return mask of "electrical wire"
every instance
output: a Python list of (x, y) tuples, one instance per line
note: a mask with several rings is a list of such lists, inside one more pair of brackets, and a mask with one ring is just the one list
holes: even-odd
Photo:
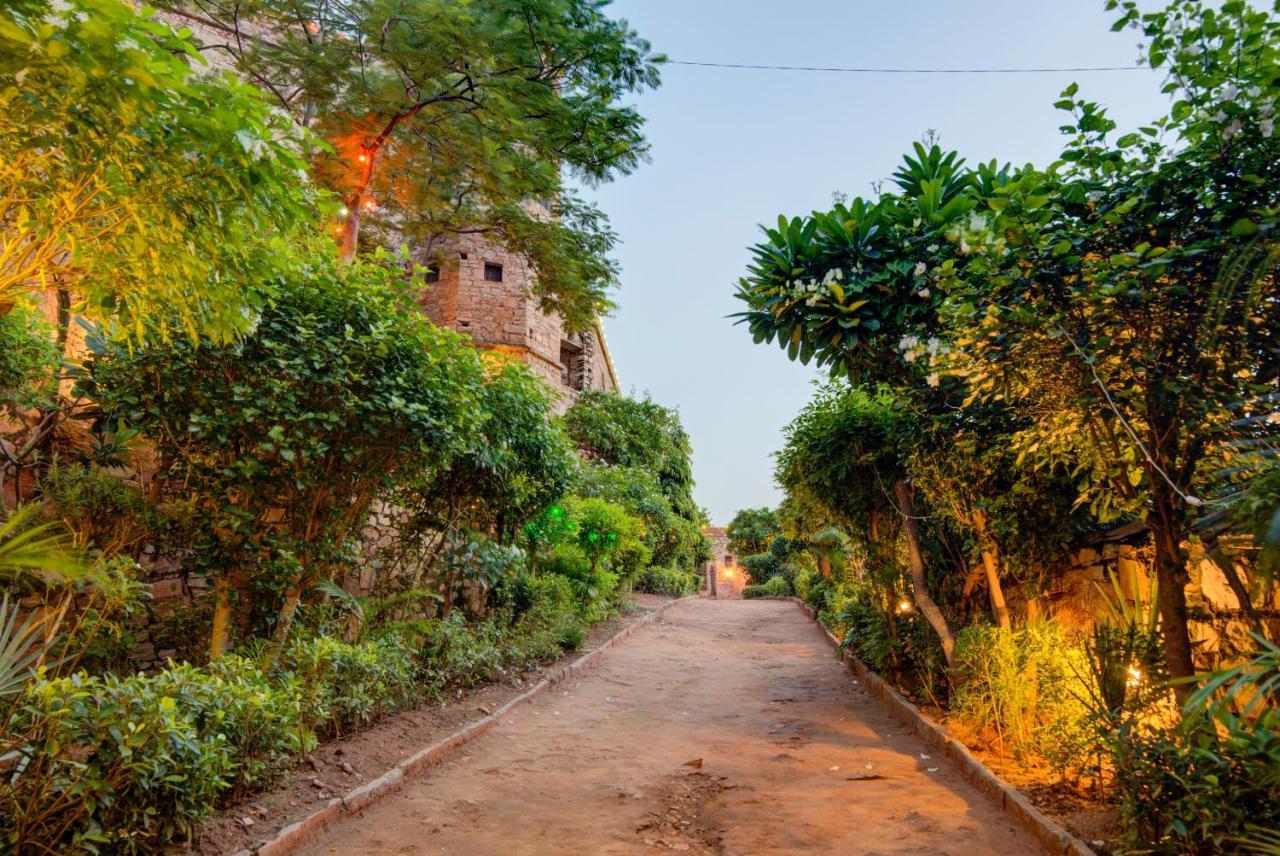
[(1022, 74), (1151, 71), (1150, 66), (1059, 67), (991, 68), (926, 68), (798, 66), (740, 63), (723, 63), (666, 59), (662, 64), (710, 68), (834, 73), (875, 74)]

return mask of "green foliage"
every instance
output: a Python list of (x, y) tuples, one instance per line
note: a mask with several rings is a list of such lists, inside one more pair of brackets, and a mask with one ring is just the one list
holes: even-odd
[(462, 4), (432, 0), (363, 0), (338, 6), (319, 0), (268, 0), (249, 7), (217, 0), (193, 6), (174, 0), (161, 4), (198, 22), (216, 22), (205, 31), (209, 49), (229, 54), (242, 74), (265, 85), (297, 123), (311, 128), (330, 145), (310, 149), (313, 179), (340, 196), (344, 205), (344, 250), (354, 251), (361, 229), (374, 245), (395, 246), (407, 239), (420, 248), (422, 260), (438, 266), (437, 244), (460, 232), (477, 233), (527, 259), (540, 274), (529, 283), (546, 309), (555, 309), (574, 327), (583, 328), (605, 307), (618, 271), (607, 255), (615, 240), (602, 213), (574, 196), (571, 177), (594, 183), (631, 170), (647, 155), (640, 114), (625, 101), (628, 94), (658, 85), (657, 58), (626, 22), (611, 19), (593, 0), (490, 0)]
[(92, 678), (82, 674), (37, 682), (22, 696), (9, 727), (8, 749), (17, 753), (16, 773), (8, 788), (0, 789), (0, 820), (10, 845), (20, 851), (35, 844), (54, 850), (98, 849), (113, 852), (149, 852), (168, 841), (192, 835), (198, 823), (205, 819), (235, 772), (235, 747), (215, 729), (202, 736), (198, 724), (172, 692), (177, 679), (145, 676)]
[(978, 624), (958, 632), (951, 680), (950, 711), (967, 729), (1020, 759), (1048, 758), (1060, 772), (1079, 771), (1095, 761), (1101, 749), (1089, 721), (1089, 711), (1085, 704), (1086, 657), (1079, 641), (1070, 639), (1060, 625), (1047, 621), (1012, 630)]
[(45, 287), (72, 289), (81, 310), (132, 339), (162, 340), (175, 333), (228, 338), (250, 327), (260, 300), (252, 289), (270, 263), (274, 239), (309, 217), (311, 199), (298, 175), (305, 165), (296, 149), (306, 137), (264, 100), (261, 90), (228, 74), (208, 75), (188, 31), (179, 32), (121, 0), (16, 0), (0, 13), (0, 110), (7, 118), (0, 130), (0, 301), (10, 301)]
[(697, 593), (701, 585), (698, 575), (684, 570), (654, 565), (646, 569), (635, 583), (635, 590), (675, 598), (683, 597)]
[(158, 536), (167, 523), (163, 515), (147, 498), (137, 484), (125, 480), (100, 468), (77, 463), (63, 464), (55, 460), (39, 483), (40, 498), (46, 503), (45, 513), (56, 518), (71, 532), (76, 543), (107, 557), (123, 552), (134, 555), (144, 539)]
[(190, 501), (204, 521), (193, 547), (193, 569), (219, 575), (239, 570), (251, 573), (267, 621), (282, 638), (299, 597), (346, 559), (349, 543), (367, 517), (370, 503), (399, 471), (447, 465), (453, 454), (469, 446), (469, 429), (479, 420), (480, 370), (477, 354), (458, 336), (436, 329), (400, 300), (391, 269), (374, 263), (344, 265), (317, 251), (291, 258), (267, 287), (271, 295), (252, 333), (234, 346), (176, 340), (167, 344), (127, 348), (99, 341), (84, 390), (101, 404), (106, 419), (137, 426), (156, 447), (160, 465), (156, 476), (166, 496)]
[(1130, 724), (1114, 738), (1115, 785), (1120, 799), (1122, 823), (1130, 845), (1158, 854), (1205, 854), (1236, 852), (1238, 842), (1261, 830), (1280, 828), (1280, 803), (1274, 798), (1280, 787), (1280, 720), (1273, 709), (1256, 721), (1222, 714), (1216, 719), (1198, 712), (1178, 730)]
[(779, 575), (770, 578), (762, 584), (745, 586), (742, 592), (742, 598), (781, 597), (789, 597), (792, 593), (790, 584), (784, 576)]
[(741, 563), (751, 583), (755, 585), (762, 585), (784, 575), (784, 569), (782, 564), (776, 556), (767, 552), (762, 554), (746, 556)]
[(7, 410), (19, 412), (48, 404), (55, 392), (54, 387), (60, 361), (52, 330), (34, 312), (16, 310), (0, 315), (0, 408), (0, 412)]
[(570, 436), (588, 458), (616, 466), (640, 468), (654, 475), (664, 496), (668, 499), (674, 513), (694, 522), (700, 522), (697, 507), (692, 498), (693, 482), (689, 439), (675, 410), (661, 406), (649, 399), (634, 399), (612, 393), (586, 391), (564, 417)]
[(401, 538), (414, 544), (441, 535), (452, 540), (460, 530), (492, 532), (502, 541), (512, 541), (526, 524), (562, 497), (572, 475), (571, 445), (561, 427), (551, 418), (550, 391), (524, 365), (507, 361), (491, 369), (484, 378), (480, 394), (478, 420), (464, 447), (443, 466), (410, 473), (395, 486), (391, 502), (406, 511), (398, 526)]
[(322, 736), (337, 737), (366, 726), (381, 714), (404, 705), (410, 697), (415, 671), (409, 651), (393, 640), (374, 640), (359, 644), (348, 644), (327, 635), (296, 642), (286, 652), (283, 664), (297, 681), (308, 726)]
[(726, 528), (729, 550), (739, 556), (751, 556), (766, 553), (775, 537), (781, 532), (776, 513), (770, 508), (740, 509)]

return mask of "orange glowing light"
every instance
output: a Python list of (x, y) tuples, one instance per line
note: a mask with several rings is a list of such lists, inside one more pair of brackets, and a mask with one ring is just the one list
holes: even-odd
[(910, 601), (903, 599), (898, 604), (898, 612), (905, 614), (911, 612), (913, 607)]
[(366, 162), (367, 160), (367, 155), (361, 153), (358, 157), (358, 161), (362, 163)]

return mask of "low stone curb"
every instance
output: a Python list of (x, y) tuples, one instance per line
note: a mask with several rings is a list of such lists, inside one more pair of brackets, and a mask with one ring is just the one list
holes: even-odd
[(870, 669), (852, 653), (839, 650), (839, 641), (818, 619), (816, 612), (804, 602), (788, 597), (811, 618), (840, 657), (841, 662), (853, 671), (864, 686), (886, 703), (894, 715), (937, 751), (945, 754), (973, 784), (985, 793), (1043, 846), (1050, 856), (1097, 856), (1091, 848), (1051, 820), (1036, 808), (1017, 790), (994, 775), (969, 750), (921, 712), (918, 707), (906, 699), (890, 684)]
[(528, 702), (591, 666), (609, 649), (623, 642), (641, 628), (655, 622), (672, 605), (699, 595), (692, 595), (667, 602), (622, 630), (593, 650), (548, 675), (523, 693), (510, 700), (490, 714), (465, 726), (448, 737), (409, 756), (381, 776), (352, 790), (343, 797), (330, 800), (324, 807), (301, 819), (284, 827), (269, 841), (255, 848), (238, 851), (231, 856), (288, 856), (312, 841), (330, 825), (344, 815), (358, 814), (371, 805), (399, 791), (408, 780), (439, 763), (455, 751), (490, 730), (513, 709)]

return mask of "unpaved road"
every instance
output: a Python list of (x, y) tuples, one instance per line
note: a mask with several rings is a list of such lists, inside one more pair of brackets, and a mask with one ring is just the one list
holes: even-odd
[(494, 730), (359, 817), (340, 822), (306, 852), (310, 854), (652, 854), (667, 851), (695, 854), (1036, 854), (1042, 851), (994, 804), (900, 724), (836, 662), (817, 628), (792, 604), (778, 601), (692, 600), (674, 605), (659, 622), (611, 651), (583, 676), (514, 711)]

